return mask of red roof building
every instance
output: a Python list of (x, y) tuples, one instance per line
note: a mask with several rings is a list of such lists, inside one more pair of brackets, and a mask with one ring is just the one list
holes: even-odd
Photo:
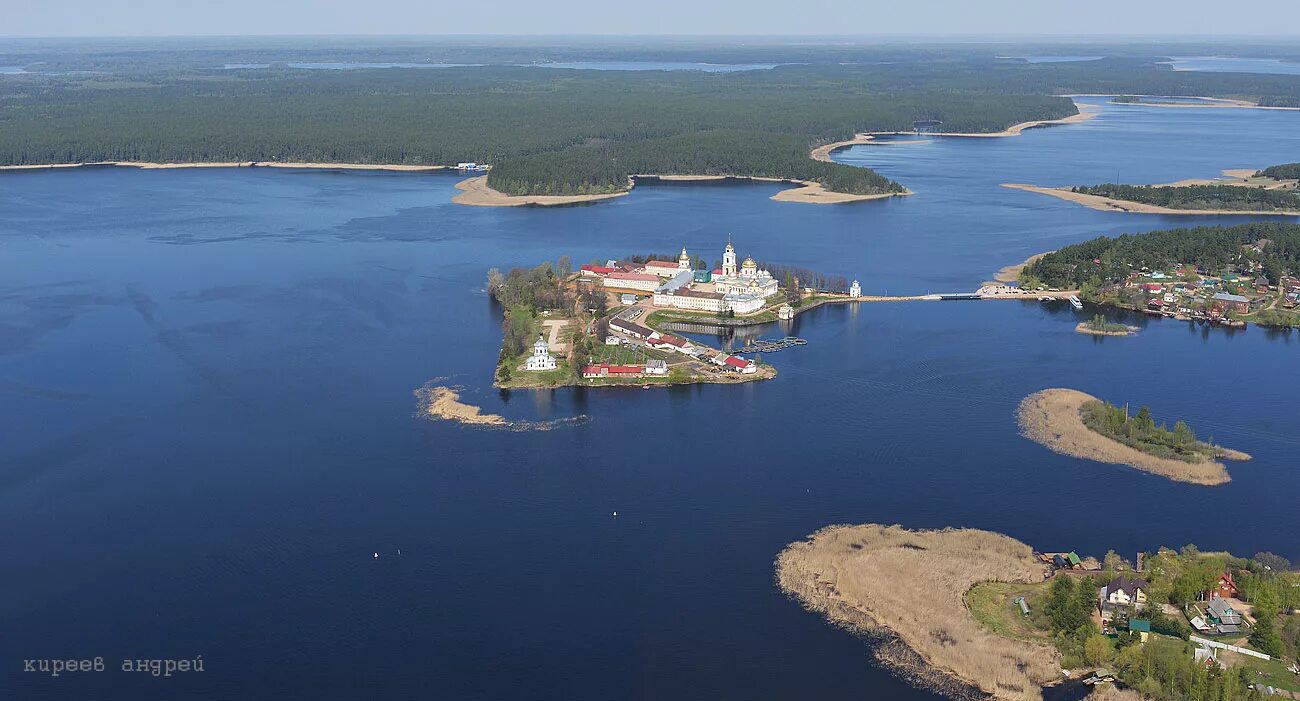
[(618, 272), (617, 268), (605, 266), (599, 266), (587, 264), (580, 266), (580, 268), (582, 275), (591, 276), (603, 276), (608, 275), (611, 273)]
[(1208, 591), (1206, 599), (1209, 599), (1216, 595), (1224, 599), (1237, 598), (1239, 594), (1239, 590), (1234, 580), (1231, 572), (1224, 572), (1221, 575), (1215, 588)]
[(584, 378), (627, 377), (637, 377), (642, 375), (644, 371), (644, 366), (640, 365), (619, 365), (604, 363), (601, 364), (591, 365), (584, 367), (582, 374)]
[(745, 359), (734, 356), (727, 356), (723, 362), (726, 367), (739, 371), (746, 374), (755, 372), (756, 368), (753, 362)]
[(665, 334), (652, 339), (649, 342), (650, 345), (655, 346), (665, 345), (680, 349), (685, 347), (687, 343), (686, 340), (675, 336)]

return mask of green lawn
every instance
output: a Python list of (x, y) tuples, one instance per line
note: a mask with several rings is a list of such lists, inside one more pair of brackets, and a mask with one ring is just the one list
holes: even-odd
[(642, 347), (622, 345), (614, 346), (600, 344), (594, 348), (589, 361), (593, 364), (605, 363), (618, 364), (643, 364), (649, 359), (671, 360), (668, 353)]
[[(978, 621), (993, 633), (1014, 639), (1041, 642), (1049, 637), (1046, 631), (1036, 627), (1034, 622), (1035, 614), (1040, 614), (1039, 608), (1047, 589), (1047, 583), (1029, 584), (998, 582), (985, 582), (974, 585), (966, 596), (967, 607)], [(1031, 616), (1025, 616), (1014, 601), (1019, 596), (1024, 596), (1031, 611)]]
[(1286, 669), (1287, 665), (1278, 659), (1264, 660), (1243, 655), (1236, 655), (1240, 666), (1253, 670), (1257, 673), (1251, 677), (1250, 681), (1256, 683), (1296, 692), (1300, 692), (1300, 675), (1294, 674)]

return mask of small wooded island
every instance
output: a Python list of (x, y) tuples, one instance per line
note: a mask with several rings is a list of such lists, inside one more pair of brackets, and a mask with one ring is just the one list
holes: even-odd
[(1231, 478), (1218, 459), (1249, 460), (1250, 455), (1198, 440), (1191, 428), (1179, 419), (1171, 430), (1166, 424), (1157, 424), (1148, 407), (1141, 407), (1135, 416), (1126, 407), (1121, 408), (1080, 391), (1056, 388), (1040, 391), (1024, 399), (1018, 408), (1017, 419), (1025, 436), (1059, 453), (1109, 463), (1126, 465), (1174, 480), (1207, 486), (1227, 483)]
[(487, 290), (504, 309), (503, 338), (494, 385), (501, 388), (626, 385), (643, 387), (698, 383), (737, 383), (774, 378), (777, 371), (755, 352), (746, 357), (675, 335), (674, 329), (711, 330), (776, 322), (826, 302), (858, 300), (858, 282), (789, 266), (760, 265), (751, 257), (738, 264), (736, 248), (728, 241), (715, 267), (683, 249), (679, 255), (635, 255), (618, 260), (594, 261), (575, 270), (567, 257), (532, 268), (517, 268), (503, 274), (495, 268), (489, 271)]
[(1079, 323), (1076, 327), (1077, 332), (1091, 335), (1123, 337), (1131, 335), (1139, 331), (1139, 328), (1109, 321), (1103, 314), (1096, 314), (1092, 319)]
[(1131, 185), (1111, 183), (1054, 188), (1008, 183), (1003, 186), (1054, 196), (1099, 210), (1138, 213), (1179, 214), (1267, 214), (1300, 215), (1300, 164), (1284, 164), (1257, 171), (1245, 170), (1225, 170), (1221, 179), (1194, 179), (1159, 185)]
[[(878, 660), (912, 680), (954, 699), (990, 698), (1038, 701), (1045, 688), (1066, 682), (1096, 685), (1092, 698), (1153, 699), (1159, 701), (1258, 699), (1264, 687), (1300, 691), (1300, 677), (1288, 670), (1300, 652), (1300, 577), (1285, 558), (1264, 551), (1246, 559), (1226, 553), (1203, 553), (1194, 546), (1140, 553), (1133, 562), (1112, 551), (1101, 558), (1081, 558), (1074, 552), (1040, 552), (1004, 534), (972, 529), (911, 530), (895, 525), (833, 525), (789, 546), (775, 559), (776, 577), (782, 590), (838, 626), (885, 641), (872, 649)], [(1123, 696), (1104, 696), (1115, 684), (1126, 688)], [(1223, 650), (1227, 644), (1249, 652)]]
[(1300, 223), (1253, 223), (1228, 227), (1214, 226), (1149, 232), (1112, 238), (1103, 236), (1031, 259), (1018, 276), (1021, 288), (1031, 290), (1054, 288), (1077, 289), (1085, 301), (1189, 321), (1242, 327), (1249, 323), (1274, 327), (1300, 327)]

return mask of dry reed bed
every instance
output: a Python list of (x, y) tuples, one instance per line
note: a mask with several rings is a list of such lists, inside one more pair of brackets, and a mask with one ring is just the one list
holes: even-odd
[[(909, 677), (926, 676), (922, 665), (1001, 699), (1041, 699), (1041, 687), (1059, 678), (1059, 657), (1054, 648), (1007, 639), (987, 631), (973, 618), (965, 603), (965, 595), (974, 584), (985, 581), (1042, 582), (1045, 571), (1028, 546), (1004, 535), (972, 529), (947, 529), (940, 531), (911, 531), (895, 525), (830, 526), (786, 548), (776, 559), (777, 580), (782, 589), (831, 621), (859, 633), (893, 635), (920, 659), (911, 659), (886, 645), (876, 655), (891, 666), (902, 666)], [(947, 694), (970, 696), (949, 688), (940, 689)]]
[[(1154, 456), (1118, 442), (1088, 428), (1083, 422), (1080, 411), (1083, 405), (1098, 398), (1072, 389), (1052, 388), (1032, 394), (1020, 403), (1017, 415), (1022, 434), (1058, 453), (1106, 463), (1125, 465), (1177, 481), (1207, 486), (1225, 484), (1231, 480), (1223, 463), (1210, 460), (1194, 463)], [(1219, 448), (1220, 457), (1236, 460), (1249, 460), (1250, 456), (1242, 452)]]

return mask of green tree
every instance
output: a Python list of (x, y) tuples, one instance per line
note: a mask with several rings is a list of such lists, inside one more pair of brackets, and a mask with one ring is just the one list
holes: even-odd
[(1084, 655), (1089, 664), (1096, 666), (1102, 666), (1108, 663), (1111, 659), (1114, 653), (1114, 648), (1110, 639), (1100, 634), (1094, 634), (1087, 637), (1084, 643)]
[(1261, 610), (1257, 607), (1254, 611), (1256, 620), (1252, 631), (1249, 637), (1249, 643), (1254, 649), (1274, 657), (1281, 657), (1285, 652), (1284, 642), (1278, 630), (1276, 621), (1277, 615), (1274, 610)]

